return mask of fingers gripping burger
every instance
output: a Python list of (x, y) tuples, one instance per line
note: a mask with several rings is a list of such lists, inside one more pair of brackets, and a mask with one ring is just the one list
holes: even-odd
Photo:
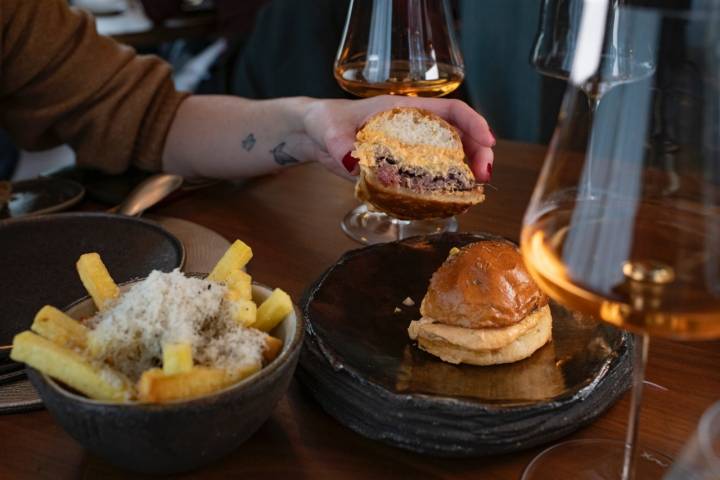
[(477, 183), (473, 173), (465, 162), (465, 156), (460, 138), (455, 128), (433, 113), (415, 108), (396, 108), (372, 116), (357, 134), (353, 156), (359, 160), (360, 174), (356, 189), (356, 197), (397, 218), (410, 219), (445, 218), (464, 212), (471, 206), (484, 201), (483, 186)]
[(475, 242), (453, 253), (432, 276), (428, 290), (422, 302), (420, 311), (422, 318), (411, 323), (408, 329), (409, 336), (418, 342), (418, 347), (448, 362), (456, 364), (490, 365), (514, 362), (528, 357), (552, 339), (552, 320), (547, 298), (532, 280), (525, 268), (519, 251), (512, 243), (500, 240)]

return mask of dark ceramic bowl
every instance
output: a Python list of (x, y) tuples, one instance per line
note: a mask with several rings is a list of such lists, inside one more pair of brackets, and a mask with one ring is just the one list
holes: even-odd
[[(303, 320), (296, 307), (271, 334), (285, 341), (280, 355), (259, 372), (238, 383), (211, 395), (161, 405), (145, 404), (113, 404), (92, 400), (72, 392), (41, 372), (28, 367), (28, 375), (47, 408), (59, 424), (88, 451), (123, 469), (146, 473), (176, 473), (198, 468), (221, 458), (237, 448), (263, 424), (286, 391), (295, 369), (304, 334)], [(86, 298), (69, 307), (66, 312), (75, 318), (92, 315), (95, 310), (91, 300)], [(270, 295), (271, 289), (255, 284), (253, 288), (253, 298), (259, 303)]]

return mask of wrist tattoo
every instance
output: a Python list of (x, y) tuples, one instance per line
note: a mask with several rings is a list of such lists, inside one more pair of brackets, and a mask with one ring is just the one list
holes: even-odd
[(290, 164), (299, 163), (299, 160), (298, 160), (283, 150), (286, 145), (286, 142), (281, 142), (274, 148), (270, 152), (272, 153), (274, 160), (278, 165), (282, 166)]
[(255, 136), (251, 133), (241, 142), (242, 148), (246, 151), (251, 151), (254, 146), (256, 142)]

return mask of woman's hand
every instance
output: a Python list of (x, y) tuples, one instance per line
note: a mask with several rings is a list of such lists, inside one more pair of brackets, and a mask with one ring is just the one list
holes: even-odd
[(417, 107), (432, 111), (458, 128), (470, 166), (477, 180), (481, 182), (489, 182), (492, 171), (494, 138), (484, 118), (463, 102), (457, 100), (383, 96), (360, 100), (330, 100), (301, 97), (283, 98), (259, 101), (227, 96), (198, 96), (188, 97), (179, 107), (166, 138), (163, 154), (163, 166), (166, 171), (189, 177), (220, 178), (245, 178), (265, 174), (303, 162), (317, 160), (339, 175), (352, 179), (358, 162), (348, 155), (353, 149), (357, 129), (373, 114), (399, 106)]
[(470, 166), (477, 180), (481, 182), (489, 182), (492, 174), (493, 154), (492, 148), (495, 144), (495, 139), (485, 119), (465, 103), (458, 100), (402, 97), (398, 96), (381, 96), (360, 100), (316, 100), (309, 103), (304, 118), (305, 130), (315, 144), (317, 159), (336, 174), (351, 178), (356, 172), (357, 161), (348, 155), (353, 148), (356, 132), (370, 116), (378, 112), (401, 106), (422, 108), (433, 112), (458, 128)]

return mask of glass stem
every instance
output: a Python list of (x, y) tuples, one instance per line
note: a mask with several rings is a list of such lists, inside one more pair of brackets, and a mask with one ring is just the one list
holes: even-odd
[[(592, 145), (592, 139), (593, 125), (595, 120), (595, 116), (601, 99), (601, 94), (594, 94), (588, 91), (585, 91), (585, 95), (588, 103), (590, 132), (589, 145)], [(588, 152), (587, 169), (584, 182), (585, 194), (589, 198), (593, 198), (592, 189), (592, 171), (593, 167), (592, 162), (592, 149), (590, 148)]]
[(649, 338), (647, 334), (634, 334), (634, 352), (633, 381), (629, 417), (626, 436), (622, 474), (622, 480), (633, 480), (635, 471), (634, 469), (636, 462), (637, 450), (636, 445), (637, 441), (640, 409), (642, 398), (646, 364), (648, 356)]
[(394, 220), (396, 224), (397, 230), (397, 241), (402, 240), (406, 238), (405, 231), (406, 222), (401, 220)]
[(594, 117), (596, 113), (599, 106), (600, 100), (600, 95), (585, 95), (587, 96), (589, 112), (591, 119), (594, 119)]

